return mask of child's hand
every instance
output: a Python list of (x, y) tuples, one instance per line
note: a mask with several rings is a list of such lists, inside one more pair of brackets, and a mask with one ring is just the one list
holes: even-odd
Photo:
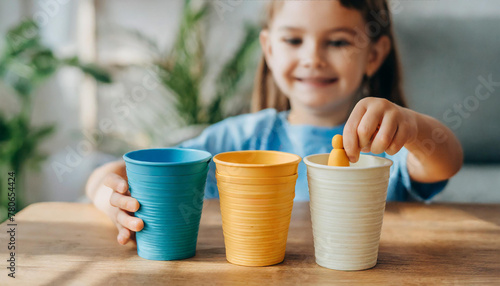
[(125, 245), (130, 240), (135, 241), (135, 232), (142, 230), (144, 226), (142, 219), (133, 216), (132, 213), (138, 210), (140, 205), (138, 201), (134, 198), (130, 197), (130, 193), (128, 189), (128, 183), (126, 179), (115, 173), (111, 173), (106, 178), (104, 182), (105, 185), (113, 190), (110, 199), (110, 204), (113, 206), (118, 208), (115, 216), (113, 215), (112, 219), (115, 223), (119, 231), (117, 239), (120, 244)]
[(385, 99), (379, 98), (369, 97), (361, 100), (356, 104), (347, 121), (343, 132), (344, 148), (351, 162), (358, 162), (360, 152), (371, 152), (375, 154), (379, 154), (385, 151), (387, 154), (392, 155), (398, 152), (406, 143), (411, 142), (416, 139), (417, 133), (417, 122), (415, 112), (397, 105)]

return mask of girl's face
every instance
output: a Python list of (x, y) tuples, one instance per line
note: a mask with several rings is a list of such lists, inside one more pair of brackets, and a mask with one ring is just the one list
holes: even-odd
[(266, 61), (273, 74), (274, 79), (281, 90), (290, 100), (292, 108), (308, 109), (318, 113), (323, 113), (341, 110), (348, 112), (355, 94), (361, 83), (364, 74), (371, 75), (377, 70), (390, 49), (390, 40), (384, 36), (376, 43), (371, 43), (365, 32), (365, 22), (358, 10), (344, 8), (338, 1), (283, 1), (282, 6), (277, 9), (268, 30), (262, 30), (260, 38)]

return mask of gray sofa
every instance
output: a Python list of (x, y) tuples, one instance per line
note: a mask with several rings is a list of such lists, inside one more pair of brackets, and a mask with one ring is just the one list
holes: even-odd
[(394, 13), (395, 30), (404, 70), (405, 90), (409, 105), (413, 109), (437, 118), (453, 130), (460, 140), (464, 148), (465, 162), (463, 169), (451, 179), (444, 192), (435, 197), (435, 201), (500, 203), (500, 9), (497, 1), (402, 1), (399, 13)]

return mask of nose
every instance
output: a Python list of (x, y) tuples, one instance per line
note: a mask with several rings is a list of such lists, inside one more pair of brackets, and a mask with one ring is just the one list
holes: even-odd
[(324, 67), (326, 63), (325, 62), (321, 48), (319, 44), (317, 43), (310, 43), (310, 44), (304, 47), (304, 49), (301, 61), (303, 66), (307, 68), (310, 68), (315, 69)]

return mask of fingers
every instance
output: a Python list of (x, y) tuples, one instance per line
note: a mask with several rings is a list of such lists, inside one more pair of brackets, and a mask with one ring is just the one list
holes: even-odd
[(373, 137), (379, 126), (382, 120), (383, 116), (383, 111), (376, 109), (369, 109), (364, 115), (359, 124), (357, 128), (358, 137), (359, 143), (359, 147), (363, 150), (370, 150), (370, 146), (372, 142)]
[(360, 152), (371, 152), (375, 154), (386, 152), (390, 155), (397, 153), (411, 137), (410, 135), (416, 133), (416, 127), (412, 123), (411, 114), (390, 102), (384, 99), (370, 98), (365, 98), (358, 102), (349, 117), (344, 128), (344, 148), (348, 156), (350, 161), (354, 163), (358, 161)]
[(393, 138), (392, 142), (386, 150), (386, 153), (390, 155), (394, 155), (395, 154), (404, 146), (405, 142), (407, 142), (409, 137), (409, 133), (405, 123), (399, 125), (395, 134)]
[(135, 212), (139, 209), (140, 205), (136, 198), (132, 198), (132, 197), (115, 192), (111, 193), (110, 202), (111, 205), (130, 212)]
[(357, 130), (359, 123), (366, 111), (366, 107), (358, 103), (353, 110), (350, 115), (347, 121), (343, 131), (343, 141), (344, 149), (350, 161), (354, 163), (358, 161), (360, 149), (359, 144)]
[(122, 177), (114, 173), (110, 173), (104, 180), (104, 185), (110, 188), (119, 193), (123, 194), (127, 194), (128, 192), (128, 184), (126, 180)]
[(117, 216), (117, 223), (128, 229), (136, 232), (142, 230), (144, 226), (144, 222), (139, 218), (131, 216), (123, 210), (119, 210)]
[(376, 134), (373, 140), (369, 151), (375, 154), (380, 154), (387, 150), (392, 143), (396, 132), (398, 128), (398, 123), (394, 115), (388, 113), (383, 119), (380, 128)]
[(123, 226), (121, 223), (117, 222), (116, 223), (116, 224), (118, 231), (117, 239), (118, 243), (122, 245), (126, 245), (129, 241), (132, 241), (135, 245), (136, 243), (136, 232), (132, 231), (129, 229)]
[(136, 232), (132, 232), (131, 230), (130, 235), (129, 241), (131, 241), (135, 244), (137, 244), (136, 237)]
[(124, 161), (122, 160), (116, 165), (118, 165), (116, 171), (117, 174), (126, 180), (128, 179), (126, 171), (126, 166)]
[(134, 198), (130, 197), (130, 193), (128, 187), (128, 183), (126, 179), (118, 174), (112, 173), (107, 176), (104, 180), (104, 185), (112, 189), (113, 191), (110, 198), (110, 204), (118, 209), (116, 217), (116, 224), (118, 231), (117, 240), (119, 244), (124, 245), (130, 241), (134, 241), (135, 237), (135, 232), (142, 230), (144, 226), (144, 222), (139, 218), (131, 216), (128, 212), (134, 212), (138, 210), (140, 206), (139, 202)]
[(130, 240), (131, 233), (130, 230), (127, 229), (122, 226), (123, 225), (117, 224), (118, 231), (117, 240), (119, 244), (124, 245)]

